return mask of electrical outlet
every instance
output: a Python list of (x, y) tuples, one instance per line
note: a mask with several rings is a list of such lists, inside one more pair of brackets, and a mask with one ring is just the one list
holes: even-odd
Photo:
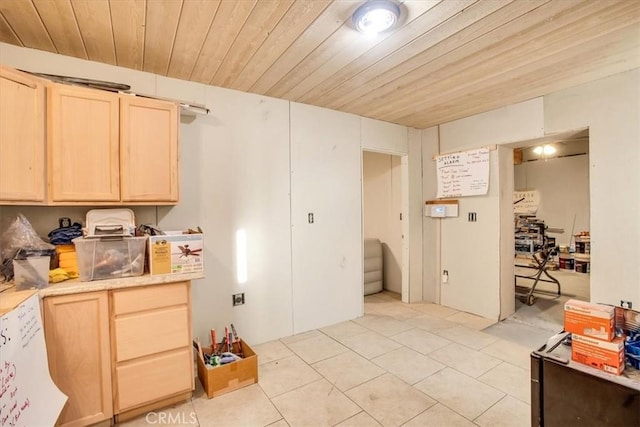
[(449, 275), (448, 270), (443, 270), (442, 278), (442, 282), (443, 284), (447, 284), (449, 279)]
[(621, 307), (627, 309), (631, 309), (632, 307), (632, 302), (630, 301), (621, 300), (621, 304), (620, 302)]
[(233, 306), (243, 305), (245, 302), (245, 298), (244, 293), (240, 293), (238, 294), (234, 294), (233, 297)]

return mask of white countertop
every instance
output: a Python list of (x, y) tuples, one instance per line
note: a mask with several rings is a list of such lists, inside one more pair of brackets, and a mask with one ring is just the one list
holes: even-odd
[[(184, 281), (188, 281), (205, 278), (203, 272), (176, 274), (158, 275), (145, 275), (133, 277), (127, 277), (83, 282), (78, 279), (74, 279), (54, 284), (50, 284), (44, 288), (37, 289), (40, 298), (55, 296), (116, 289), (163, 284)], [(15, 286), (1, 293), (0, 296), (6, 295), (15, 291)]]

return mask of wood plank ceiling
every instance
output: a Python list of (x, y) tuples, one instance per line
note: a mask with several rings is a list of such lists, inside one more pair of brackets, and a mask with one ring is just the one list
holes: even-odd
[(12, 44), (168, 76), (330, 108), (417, 128), (424, 128), (518, 102), (640, 66), (640, 0), (408, 0), (401, 3), (402, 16), (397, 28), (375, 37), (365, 36), (355, 31), (349, 17), (363, 1), (340, 0), (0, 0), (0, 41)]

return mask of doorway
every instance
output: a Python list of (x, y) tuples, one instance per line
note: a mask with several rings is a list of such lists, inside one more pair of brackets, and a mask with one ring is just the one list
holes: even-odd
[[(520, 144), (514, 150), (514, 220), (516, 231), (514, 246), (516, 254), (514, 266), (517, 295), (514, 318), (529, 324), (551, 328), (563, 327), (564, 302), (570, 299), (590, 301), (590, 213), (589, 144), (588, 129), (566, 135), (560, 135)], [(540, 278), (553, 280), (535, 281), (540, 263), (531, 259), (530, 251), (540, 254), (542, 249), (548, 251), (546, 269)], [(519, 290), (524, 289), (524, 295), (530, 295), (534, 285), (533, 301), (528, 301)], [(525, 199), (528, 205), (518, 209), (518, 201)], [(526, 233), (521, 230), (532, 230), (534, 238), (528, 239)], [(560, 283), (560, 296), (556, 284), (553, 279)], [(539, 248), (537, 244), (544, 244), (546, 248)]]
[[(404, 302), (408, 302), (408, 216), (408, 171), (407, 156), (397, 155), (363, 150), (362, 154), (363, 234), (365, 242), (365, 291), (370, 294), (378, 290), (394, 296)], [(382, 257), (382, 271), (373, 273), (366, 269), (375, 268), (367, 259), (369, 251), (374, 250), (377, 243), (371, 241), (379, 241), (379, 246)], [(382, 280), (380, 286), (367, 284), (369, 277), (381, 276)]]

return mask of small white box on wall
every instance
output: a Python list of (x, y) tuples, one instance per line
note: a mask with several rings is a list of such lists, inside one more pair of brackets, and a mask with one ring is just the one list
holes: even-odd
[(430, 205), (430, 215), (428, 216), (435, 217), (446, 217), (446, 205)]
[(434, 200), (430, 201), (425, 201), (425, 216), (428, 217), (439, 218), (454, 217), (458, 217), (458, 200)]

